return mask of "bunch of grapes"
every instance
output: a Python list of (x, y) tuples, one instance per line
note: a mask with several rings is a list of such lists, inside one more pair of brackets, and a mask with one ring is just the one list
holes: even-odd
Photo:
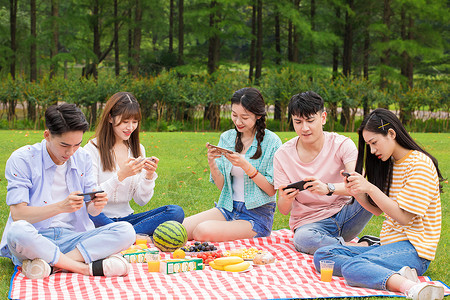
[(217, 249), (218, 248), (214, 245), (207, 242), (201, 242), (197, 241), (192, 245), (183, 247), (180, 249), (186, 252), (201, 252), (216, 251)]

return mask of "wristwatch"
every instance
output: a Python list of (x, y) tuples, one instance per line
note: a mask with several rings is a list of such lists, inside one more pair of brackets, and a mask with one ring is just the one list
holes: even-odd
[(329, 192), (327, 195), (328, 196), (334, 195), (332, 194), (335, 192), (335, 188), (334, 184), (330, 183), (327, 183), (327, 185)]

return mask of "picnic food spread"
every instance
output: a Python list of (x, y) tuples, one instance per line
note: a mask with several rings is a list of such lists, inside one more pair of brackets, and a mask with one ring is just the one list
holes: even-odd
[[(169, 259), (160, 260), (160, 251), (156, 248), (149, 248), (149, 244), (145, 243), (145, 239), (137, 239), (136, 244), (120, 253), (131, 263), (147, 263), (149, 272), (159, 272), (168, 275), (183, 272), (198, 270), (202, 270), (208, 265), (213, 269), (221, 271), (236, 272), (242, 272), (250, 270), (253, 264), (258, 265), (263, 265), (275, 262), (274, 256), (270, 253), (254, 247), (248, 248), (244, 247), (222, 251), (213, 244), (208, 242), (196, 241), (173, 250), (163, 251), (166, 252), (173, 252)], [(165, 235), (164, 240), (168, 240), (171, 235), (165, 233), (164, 229), (169, 227), (162, 227), (160, 231), (159, 236)], [(170, 248), (165, 245), (164, 249)]]

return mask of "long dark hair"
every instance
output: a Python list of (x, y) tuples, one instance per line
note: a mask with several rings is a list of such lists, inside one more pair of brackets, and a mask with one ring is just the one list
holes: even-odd
[[(389, 158), (386, 162), (379, 159), (370, 151), (370, 145), (366, 145), (363, 136), (363, 131), (367, 131), (386, 136), (389, 129), (394, 130), (396, 134), (395, 141), (401, 146), (406, 149), (419, 151), (430, 157), (436, 168), (440, 182), (443, 178), (439, 169), (437, 160), (414, 141), (395, 114), (388, 110), (383, 108), (378, 108), (366, 116), (358, 130), (359, 137), (358, 146), (358, 157), (356, 165), (356, 172), (361, 174), (364, 167), (367, 180), (376, 186), (387, 195), (388, 195), (392, 179), (393, 160)], [(439, 189), (443, 190), (441, 184)], [(371, 199), (369, 200), (374, 204)]]
[[(255, 153), (250, 159), (258, 159), (262, 154), (261, 143), (264, 139), (266, 126), (265, 119), (266, 115), (264, 99), (259, 90), (250, 87), (246, 87), (239, 90), (234, 93), (231, 99), (231, 104), (240, 104), (248, 111), (260, 117), (255, 123), (256, 137), (258, 144), (257, 149)], [(237, 135), (235, 149), (236, 152), (241, 152), (244, 146), (241, 140), (241, 133), (235, 128)]]
[(103, 171), (113, 171), (115, 168), (115, 162), (113, 153), (113, 149), (115, 142), (115, 137), (113, 129), (116, 123), (110, 123), (110, 118), (120, 117), (119, 123), (127, 119), (133, 118), (138, 121), (138, 125), (126, 142), (131, 151), (133, 157), (139, 157), (141, 154), (139, 137), (141, 114), (140, 106), (135, 97), (131, 93), (125, 92), (119, 92), (111, 96), (107, 101), (100, 120), (97, 126), (95, 136), (97, 139), (96, 144), (92, 141), (91, 141), (98, 149), (103, 167)]

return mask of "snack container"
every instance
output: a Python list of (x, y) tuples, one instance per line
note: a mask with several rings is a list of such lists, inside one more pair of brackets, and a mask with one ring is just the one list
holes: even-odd
[[(153, 253), (155, 249), (143, 249), (141, 250), (135, 250), (135, 252), (130, 253), (126, 253), (122, 252), (122, 255), (128, 262), (133, 263), (145, 263), (153, 259), (150, 258), (155, 254)], [(158, 254), (159, 256), (159, 252), (158, 250)]]
[(164, 274), (172, 274), (191, 271), (199, 270), (203, 270), (203, 262), (201, 258), (187, 258), (183, 259), (172, 259), (164, 260), (160, 262), (160, 272)]

